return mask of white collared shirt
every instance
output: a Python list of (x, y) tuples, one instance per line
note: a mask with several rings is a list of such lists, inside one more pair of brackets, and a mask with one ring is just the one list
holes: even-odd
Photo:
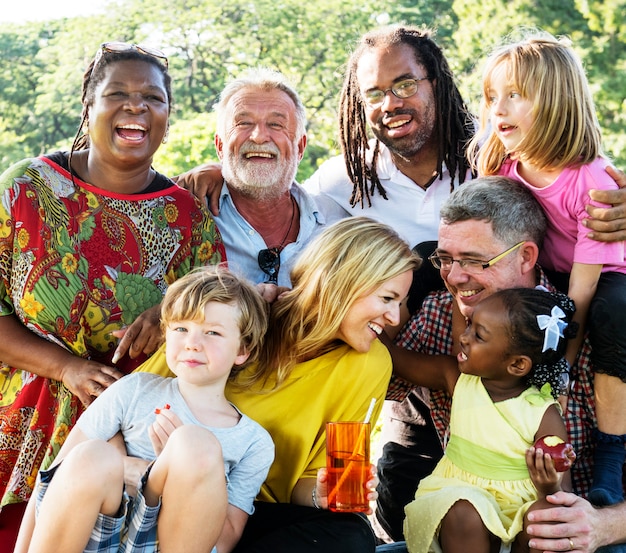
[(326, 161), (320, 167), (303, 185), (310, 194), (324, 196), (331, 199), (349, 215), (364, 215), (393, 227), (412, 247), (424, 241), (437, 241), (441, 205), (447, 200), (451, 192), (450, 175), (444, 164), (442, 179), (437, 178), (426, 191), (395, 167), (390, 151), (381, 142), (377, 170), (379, 179), (387, 194), (387, 201), (377, 191), (371, 199), (372, 207), (350, 206), (350, 201), (353, 185), (348, 177), (343, 156), (337, 156)]

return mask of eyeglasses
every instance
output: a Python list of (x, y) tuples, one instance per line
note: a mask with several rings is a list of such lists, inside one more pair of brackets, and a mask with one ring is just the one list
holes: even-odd
[(363, 100), (371, 107), (376, 107), (382, 104), (388, 92), (392, 92), (397, 98), (404, 99), (411, 97), (417, 93), (419, 82), (429, 79), (426, 77), (421, 78), (413, 78), (401, 80), (389, 88), (384, 90), (378, 89), (371, 89), (362, 93)]
[(526, 241), (521, 241), (493, 258), (487, 261), (472, 259), (454, 259), (450, 256), (438, 254), (437, 251), (428, 257), (432, 264), (435, 268), (450, 271), (454, 262), (458, 263), (460, 268), (469, 273), (477, 274), (490, 267), (523, 245)]
[(274, 284), (278, 284), (278, 275), (281, 261), (280, 258), (280, 249), (276, 247), (264, 249), (259, 251), (258, 256), (258, 264), (260, 268), (269, 278), (264, 282)]
[(121, 42), (107, 42), (101, 44), (100, 48), (96, 54), (93, 66), (94, 69), (100, 61), (105, 53), (119, 53), (131, 51), (136, 51), (142, 54), (150, 56), (159, 60), (168, 70), (168, 60), (163, 52), (155, 48), (149, 46), (133, 44)]

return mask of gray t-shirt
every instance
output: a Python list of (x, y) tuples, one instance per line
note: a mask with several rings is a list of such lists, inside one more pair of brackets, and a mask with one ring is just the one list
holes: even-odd
[(257, 423), (243, 414), (235, 426), (223, 428), (206, 426), (195, 418), (180, 393), (177, 378), (166, 378), (148, 373), (134, 373), (120, 379), (104, 391), (86, 410), (75, 425), (91, 439), (110, 440), (119, 430), (123, 435), (128, 455), (154, 461), (156, 456), (149, 438), (148, 429), (155, 419), (155, 409), (169, 405), (185, 424), (194, 424), (209, 429), (221, 443), (225, 467), (229, 503), (249, 514), (253, 513), (253, 503), (274, 459), (274, 444), (268, 432)]

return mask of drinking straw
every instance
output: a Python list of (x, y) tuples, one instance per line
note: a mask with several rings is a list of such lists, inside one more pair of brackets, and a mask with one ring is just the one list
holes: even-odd
[(365, 418), (363, 422), (365, 423), (369, 423), (376, 402), (376, 398), (372, 398)]
[[(351, 459), (345, 469), (334, 488), (330, 492), (327, 499), (329, 504), (349, 475), (354, 465), (354, 458), (356, 454), (361, 448), (365, 438), (366, 427), (364, 425), (361, 430), (355, 447), (351, 455)], [(376, 398), (372, 398), (367, 412), (364, 421), (365, 424), (369, 423), (376, 402)]]

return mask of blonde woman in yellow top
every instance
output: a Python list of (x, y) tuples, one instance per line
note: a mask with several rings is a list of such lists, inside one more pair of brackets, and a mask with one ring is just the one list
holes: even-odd
[[(312, 552), (363, 553), (375, 551), (374, 535), (365, 516), (351, 513), (335, 513), (327, 510), (325, 431), (325, 422), (364, 420), (372, 398), (377, 399), (372, 421), (379, 415), (392, 369), (390, 354), (378, 339), (385, 326), (399, 323), (399, 306), (406, 296), (419, 261), (406, 244), (391, 228), (363, 217), (354, 217), (339, 222), (325, 230), (302, 253), (291, 274), (293, 289), (282, 296), (272, 305), (268, 335), (258, 363), (240, 372), (226, 387), (227, 397), (244, 413), (267, 429), (274, 440), (276, 451), (275, 459), (255, 505), (255, 512), (249, 519), (236, 552), (301, 553)], [(143, 366), (144, 370), (158, 371), (164, 364), (164, 356), (158, 354)], [(371, 501), (376, 498), (374, 474), (369, 484)]]

